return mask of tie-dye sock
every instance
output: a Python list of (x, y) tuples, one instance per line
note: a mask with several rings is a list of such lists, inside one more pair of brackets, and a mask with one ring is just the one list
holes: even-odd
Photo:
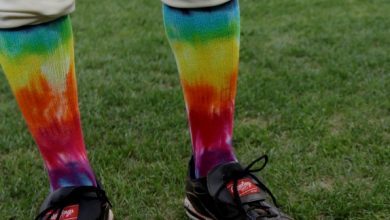
[(209, 170), (220, 164), (236, 160), (232, 144), (233, 121), (239, 54), (239, 35), (240, 21), (238, 1), (233, 0), (225, 4), (214, 7), (195, 9), (183, 9), (173, 8), (166, 5), (163, 8), (166, 31), (169, 41), (175, 56), (182, 84), (187, 110), (192, 140), (193, 152), (195, 163), (195, 173), (197, 177), (206, 176)]
[(32, 26), (27, 26), (15, 29), (6, 29), (0, 30), (0, 62), (28, 126), (39, 148), (48, 171), (52, 190), (65, 186), (96, 185), (96, 181), (88, 160), (86, 154), (81, 127), (74, 66), (74, 60), (73, 37), (70, 18), (67, 16), (48, 23)]

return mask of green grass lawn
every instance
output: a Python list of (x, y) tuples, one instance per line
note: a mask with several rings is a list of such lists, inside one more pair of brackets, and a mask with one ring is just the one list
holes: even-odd
[[(234, 142), (238, 157), (245, 164), (266, 152), (270, 157), (270, 162), (262, 175), (286, 211), (297, 219), (385, 219), (390, 217), (390, 3), (385, 0), (241, 0), (242, 27), (241, 48), (241, 66), (236, 103), (235, 133)], [(122, 0), (104, 1), (78, 0), (78, 9), (72, 16), (75, 35), (79, 95), (83, 126), (91, 163), (105, 185), (112, 201), (117, 219), (185, 219), (182, 204), (187, 161), (191, 151), (184, 104), (174, 59), (164, 34), (159, 0), (135, 1)], [(0, 219), (9, 220), (33, 219), (41, 202), (48, 193), (49, 185), (40, 155), (26, 127), (4, 76), (0, 75)]]

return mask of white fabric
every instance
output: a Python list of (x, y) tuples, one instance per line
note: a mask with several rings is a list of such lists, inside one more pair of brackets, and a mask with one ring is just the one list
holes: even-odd
[[(54, 20), (62, 16), (69, 14), (75, 10), (75, 0), (0, 0), (0, 28), (15, 28), (21, 26), (38, 24)], [(166, 4), (173, 7), (182, 8), (196, 8), (216, 6), (230, 1), (231, 0), (161, 0)]]
[(13, 28), (26, 25), (30, 25), (42, 23), (54, 20), (60, 17), (68, 14), (74, 11), (75, 7), (75, 0), (0, 0), (0, 28)]
[(208, 7), (215, 6), (231, 1), (229, 0), (162, 0), (162, 2), (170, 6), (180, 8), (195, 8)]

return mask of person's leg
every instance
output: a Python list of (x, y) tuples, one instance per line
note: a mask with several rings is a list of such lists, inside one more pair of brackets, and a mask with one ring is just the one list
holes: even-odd
[(72, 219), (86, 220), (93, 219), (113, 219), (109, 203), (105, 194), (98, 184), (87, 157), (81, 126), (77, 92), (74, 57), (73, 34), (69, 15), (63, 15), (73, 10), (74, 2), (70, 0), (52, 2), (47, 0), (18, 0), (12, 1), (0, 0), (0, 6), (5, 9), (0, 11), (0, 63), (31, 133), (40, 151), (49, 175), (51, 192), (41, 207), (39, 216), (35, 219), (64, 219), (64, 215), (71, 215)]
[(174, 53), (179, 71), (185, 98), (192, 140), (193, 154), (195, 162), (195, 172), (197, 177), (204, 177), (211, 169), (220, 164), (236, 160), (233, 150), (232, 141), (234, 106), (236, 91), (236, 85), (238, 69), (239, 47), (239, 32), (240, 24), (238, 2), (235, 0), (228, 3), (214, 7), (195, 9), (180, 9), (167, 6), (164, 7), (164, 16), (167, 35)]
[(96, 181), (86, 155), (80, 121), (80, 116), (78, 107), (73, 48), (73, 40), (70, 19), (66, 16), (51, 22), (33, 26), (27, 26), (14, 29), (0, 29), (0, 62), (28, 126), (40, 150), (49, 174), (52, 190), (65, 186), (96, 185)]
[[(162, 0), (165, 4), (163, 9), (166, 32), (175, 57), (184, 94), (191, 134), (194, 160), (190, 162), (190, 167), (186, 185), (185, 209), (188, 216), (192, 219), (285, 219), (291, 219), (275, 207), (276, 202), (270, 191), (253, 173), (262, 169), (249, 169), (253, 164), (263, 159), (267, 163), (267, 157), (263, 156), (257, 159), (248, 167), (244, 168), (238, 163), (232, 147), (233, 118), (239, 58), (239, 43), (240, 21), (238, 0)], [(265, 201), (267, 194), (271, 196), (274, 204)]]

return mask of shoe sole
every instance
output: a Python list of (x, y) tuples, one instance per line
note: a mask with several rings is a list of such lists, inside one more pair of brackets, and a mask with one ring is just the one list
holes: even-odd
[(110, 208), (107, 218), (107, 220), (114, 220), (114, 218), (112, 210)]
[(186, 215), (192, 220), (214, 220), (214, 219), (207, 217), (199, 213), (193, 206), (187, 197), (184, 200), (184, 207), (186, 210)]

